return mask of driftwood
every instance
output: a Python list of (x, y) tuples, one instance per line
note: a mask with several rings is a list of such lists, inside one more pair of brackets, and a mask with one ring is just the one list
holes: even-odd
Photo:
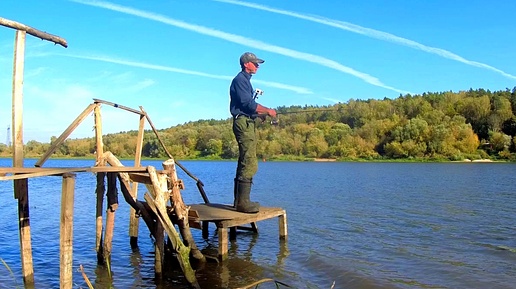
[[(181, 240), (175, 228), (168, 215), (165, 200), (169, 197), (165, 182), (165, 191), (161, 186), (158, 176), (154, 167), (148, 166), (149, 177), (151, 178), (152, 185), (146, 185), (149, 191), (143, 196), (147, 202), (156, 214), (168, 235), (168, 236), (172, 243), (173, 249), (177, 256), (178, 261), (181, 267), (186, 279), (193, 288), (200, 288), (195, 276), (195, 271), (192, 269), (189, 258), (190, 252), (190, 247), (185, 246)], [(163, 195), (167, 192), (167, 196)]]
[(43, 32), (29, 26), (10, 20), (0, 17), (0, 25), (18, 30), (24, 31), (29, 34), (39, 38), (43, 40), (46, 40), (60, 45), (64, 47), (68, 47), (67, 42), (66, 40), (58, 36)]
[[(167, 209), (166, 204), (170, 197), (169, 185), (167, 181), (168, 175), (161, 173), (158, 174), (153, 166), (147, 167), (149, 181), (144, 182), (149, 192), (144, 195), (145, 202), (141, 202), (137, 200), (131, 195), (130, 180), (129, 174), (121, 172), (117, 174), (121, 184), (121, 190), (125, 200), (143, 218), (155, 240), (156, 244), (156, 258), (155, 269), (158, 276), (162, 274), (162, 266), (164, 259), (164, 232), (166, 232), (172, 244), (172, 249), (175, 254), (183, 272), (187, 280), (193, 288), (200, 288), (193, 270), (189, 259), (192, 249), (197, 252), (192, 252), (195, 258), (199, 260), (205, 260), (204, 256), (196, 247), (188, 227), (180, 224), (182, 238), (189, 238), (186, 246), (179, 236), (171, 220)], [(120, 167), (124, 165), (109, 151), (104, 153), (104, 158), (108, 164), (115, 167)], [(170, 170), (170, 164), (173, 168), (173, 162), (163, 166)], [(186, 210), (186, 221), (188, 225), (188, 213)], [(188, 228), (188, 233), (184, 232), (184, 228)], [(186, 208), (181, 198), (180, 203)], [(175, 184), (178, 183), (176, 174), (176, 179)]]
[(163, 163), (163, 167), (168, 174), (169, 179), (169, 183), (168, 187), (171, 194), (170, 198), (173, 209), (173, 211), (177, 217), (176, 222), (178, 226), (184, 242), (186, 246), (190, 247), (192, 257), (201, 262), (206, 262), (206, 258), (200, 251), (197, 247), (190, 230), (188, 217), (189, 215), (189, 210), (184, 203), (180, 191), (182, 184), (178, 178), (177, 173), (175, 167), (175, 163), (173, 159), (169, 159)]

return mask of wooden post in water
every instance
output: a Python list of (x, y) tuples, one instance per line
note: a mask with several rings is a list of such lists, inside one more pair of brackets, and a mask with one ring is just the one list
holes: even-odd
[(62, 193), (61, 201), (60, 234), (60, 289), (73, 288), (73, 221), (74, 201), (75, 179), (75, 174), (67, 173), (63, 174)]
[(287, 218), (286, 213), (282, 215), (281, 214), (278, 218), (279, 232), (279, 238), (285, 240), (286, 240), (288, 236), (287, 227)]
[[(165, 237), (165, 230), (164, 225), (161, 221), (156, 223), (155, 232), (155, 273), (157, 278), (162, 278), (163, 268), (164, 263)], [(154, 198), (157, 202), (161, 204), (165, 204), (169, 196), (168, 194), (167, 177), (165, 174), (157, 174), (154, 169), (153, 172), (154, 179), (151, 175), (152, 184), (152, 188), (150, 188), (154, 193)]]
[(149, 193), (144, 194), (144, 198), (157, 217), (159, 222), (162, 224), (169, 237), (172, 244), (172, 249), (176, 254), (176, 256), (186, 279), (193, 288), (200, 288), (195, 275), (195, 271), (192, 269), (189, 258), (190, 254), (190, 248), (184, 245), (167, 213), (166, 203), (170, 196), (168, 193), (166, 175), (158, 174), (166, 178), (159, 177), (154, 167), (149, 166), (148, 169), (149, 176), (152, 184), (147, 186)]
[(178, 179), (174, 159), (170, 159), (162, 163), (163, 167), (167, 172), (169, 178), (169, 182), (168, 186), (171, 193), (170, 199), (171, 201), (171, 205), (177, 218), (176, 222), (179, 228), (179, 230), (183, 238), (184, 245), (190, 248), (190, 252), (193, 257), (197, 260), (202, 262), (206, 261), (205, 257), (200, 251), (197, 247), (193, 237), (190, 229), (188, 216), (189, 216), (188, 208), (186, 206), (181, 195), (180, 189), (183, 189), (183, 185), (182, 181)]
[[(138, 236), (139, 222), (139, 218), (136, 217), (134, 208), (130, 207), (130, 221), (129, 228), (130, 244), (133, 249), (138, 247)], [(134, 164), (135, 167), (141, 167), (141, 159), (144, 133), (145, 117), (144, 115), (140, 115), (139, 128), (136, 145), (135, 159)], [(132, 182), (131, 195), (135, 200), (137, 198), (138, 186), (138, 182)]]
[(111, 258), (112, 247), (112, 243), (114, 228), (115, 213), (118, 207), (117, 186), (116, 188), (117, 180), (117, 173), (109, 172), (107, 176), (108, 183), (107, 196), (106, 225), (104, 237), (103, 252), (104, 250), (104, 260), (110, 262)]
[[(13, 167), (23, 167), (24, 158), (23, 149), (23, 119), (22, 115), (23, 109), (23, 84), (24, 56), (26, 31), (16, 30), (14, 57), (13, 83), (12, 98), (13, 156)], [(34, 283), (34, 275), (32, 254), (30, 222), (29, 206), (28, 183), (28, 179), (22, 179), (18, 180), (14, 180), (14, 196), (18, 201), (19, 230), (20, 242), (20, 249), (22, 265), (22, 272), (24, 283), (28, 285)]]
[[(105, 188), (104, 182), (106, 173), (101, 172), (97, 173), (96, 201), (96, 245), (97, 259), (99, 264), (104, 264), (104, 254), (102, 246), (103, 216), (103, 202), (104, 198)], [(100, 108), (100, 104), (95, 103), (94, 110), (95, 135), (96, 137), (96, 166), (105, 166), (105, 160), (103, 154), (103, 150), (102, 125)]]
[[(27, 33), (45, 40), (51, 41), (64, 47), (68, 47), (65, 39), (43, 32), (26, 25), (0, 17), (0, 25), (17, 30), (15, 36), (14, 62), (13, 77), (12, 101), (13, 167), (23, 167), (24, 156), (23, 153), (23, 123), (22, 119), (23, 103), (23, 81), (24, 61), (25, 41)], [(34, 284), (34, 276), (31, 241), (29, 205), (28, 187), (28, 183), (27, 179), (14, 180), (14, 196), (18, 201), (20, 248), (23, 280), (25, 285), (30, 285)]]

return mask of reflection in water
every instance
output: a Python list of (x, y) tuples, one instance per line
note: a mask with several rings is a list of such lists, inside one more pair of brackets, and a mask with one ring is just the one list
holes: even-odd
[[(231, 241), (228, 250), (228, 259), (222, 262), (218, 263), (209, 262), (203, 270), (197, 273), (199, 282), (202, 288), (233, 288), (245, 286), (262, 279), (274, 277), (281, 281), (284, 276), (283, 269), (286, 259), (290, 254), (286, 241), (278, 241), (278, 250), (275, 254), (276, 258), (274, 266), (262, 266), (253, 260), (253, 250), (258, 243), (259, 235), (251, 232), (239, 232), (236, 241)], [(203, 254), (216, 257), (218, 253), (218, 247), (210, 243), (206, 248), (202, 249)], [(260, 249), (256, 254), (260, 254)]]
[(97, 288), (112, 288), (113, 286), (113, 280), (108, 270), (108, 267), (103, 265), (97, 265), (96, 269), (95, 270), (95, 274), (94, 287)]
[(130, 257), (130, 264), (133, 269), (132, 278), (133, 276), (133, 288), (137, 288), (141, 286), (142, 285), (141, 266), (144, 261), (143, 261), (139, 248), (133, 248)]

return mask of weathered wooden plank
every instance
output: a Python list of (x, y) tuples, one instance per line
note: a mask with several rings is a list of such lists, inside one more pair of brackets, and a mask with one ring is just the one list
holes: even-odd
[(68, 46), (66, 40), (58, 36), (50, 34), (46, 32), (43, 32), (29, 26), (10, 20), (0, 17), (0, 25), (11, 28), (23, 31), (29, 34), (39, 38), (45, 40), (58, 44), (66, 48)]
[(116, 108), (119, 108), (127, 111), (132, 112), (139, 115), (143, 115), (143, 113), (142, 112), (135, 109), (134, 109), (121, 105), (111, 102), (103, 100), (97, 99), (93, 98), (95, 99), (93, 99), (95, 103), (99, 103), (106, 104), (112, 106)]
[(196, 211), (199, 217), (199, 221), (225, 221), (225, 220), (237, 223), (235, 226), (238, 225), (248, 224), (253, 222), (271, 218), (276, 217), (285, 213), (284, 209), (276, 207), (260, 207), (260, 211), (255, 214), (250, 214), (238, 212), (231, 205), (217, 204), (209, 203), (211, 204), (193, 204), (189, 205), (191, 210)]
[(279, 235), (280, 239), (287, 239), (287, 227), (286, 212), (283, 208), (269, 207), (260, 207), (260, 211), (255, 214), (249, 214), (237, 212), (234, 207), (230, 205), (216, 204), (211, 203), (209, 204), (198, 204), (190, 205), (190, 212), (193, 212), (190, 217), (191, 224), (194, 224), (193, 228), (202, 229), (198, 224), (202, 221), (203, 237), (207, 239), (207, 224), (211, 222), (215, 223), (218, 229), (219, 246), (218, 248), (219, 252), (218, 255), (219, 259), (223, 260), (227, 259), (228, 235), (228, 229), (230, 232), (230, 240), (236, 240), (236, 229), (242, 229), (241, 225), (250, 224), (253, 226), (249, 228), (245, 227), (246, 230), (257, 232), (256, 222), (273, 218), (279, 217)]
[(74, 202), (75, 180), (75, 175), (68, 173), (63, 175), (61, 206), (60, 229), (60, 288), (73, 288), (73, 220)]
[(92, 172), (96, 173), (101, 172), (145, 172), (147, 168), (137, 167), (139, 168), (131, 167), (86, 167), (84, 168), (0, 168), (0, 174), (16, 174), (11, 176), (3, 175), (5, 176), (0, 176), (0, 180), (14, 180), (35, 177), (40, 177), (58, 175), (58, 176), (67, 173)]

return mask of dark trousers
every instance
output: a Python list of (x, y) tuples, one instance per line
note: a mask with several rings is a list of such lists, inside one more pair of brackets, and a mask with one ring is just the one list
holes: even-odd
[(258, 170), (258, 163), (256, 155), (256, 148), (257, 142), (255, 128), (255, 120), (245, 116), (240, 116), (233, 119), (233, 131), (239, 147), (239, 155), (235, 178), (238, 180), (251, 180)]

